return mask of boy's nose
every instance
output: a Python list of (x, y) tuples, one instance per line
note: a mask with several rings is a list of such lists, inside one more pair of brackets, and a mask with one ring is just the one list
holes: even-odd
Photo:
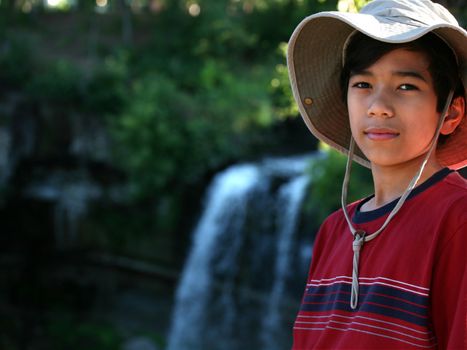
[(383, 91), (379, 91), (374, 93), (368, 107), (368, 116), (375, 117), (390, 118), (394, 116), (394, 110), (391, 103), (390, 104), (391, 98), (387, 93)]

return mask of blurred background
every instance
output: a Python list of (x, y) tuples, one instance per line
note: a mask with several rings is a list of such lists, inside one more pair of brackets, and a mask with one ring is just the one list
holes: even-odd
[[(289, 89), (285, 58), (286, 43), (297, 23), (307, 15), (324, 10), (355, 11), (367, 1), (334, 0), (0, 0), (0, 350), (46, 349), (203, 350), (277, 350), (290, 348), (292, 324), (303, 292), (315, 232), (323, 218), (338, 206), (344, 158), (317, 144), (299, 117)], [(356, 166), (351, 189), (353, 199), (372, 192), (369, 172)], [(465, 26), (467, 14), (465, 0), (442, 1)]]

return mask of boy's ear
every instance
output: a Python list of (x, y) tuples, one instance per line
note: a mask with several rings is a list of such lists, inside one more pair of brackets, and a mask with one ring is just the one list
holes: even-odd
[(443, 135), (448, 135), (454, 132), (457, 127), (465, 116), (466, 112), (466, 102), (464, 97), (460, 96), (454, 98), (448, 110), (448, 113), (442, 126), (440, 132)]

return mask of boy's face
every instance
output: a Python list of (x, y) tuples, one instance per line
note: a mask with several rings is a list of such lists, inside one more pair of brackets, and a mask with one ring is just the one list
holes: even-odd
[(390, 166), (402, 165), (417, 162), (428, 150), (436, 129), (440, 114), (436, 111), (437, 103), (437, 97), (434, 90), (432, 78), (428, 70), (429, 62), (425, 54), (404, 49), (397, 49), (386, 54), (365, 70), (351, 73), (348, 88), (347, 101), (352, 134), (357, 144), (373, 165)]

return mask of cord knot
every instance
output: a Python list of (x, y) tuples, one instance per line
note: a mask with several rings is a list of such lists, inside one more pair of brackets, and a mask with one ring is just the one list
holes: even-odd
[(366, 232), (361, 230), (357, 230), (354, 235), (353, 245), (353, 249), (354, 253), (359, 252), (360, 252), (361, 249), (365, 241)]

